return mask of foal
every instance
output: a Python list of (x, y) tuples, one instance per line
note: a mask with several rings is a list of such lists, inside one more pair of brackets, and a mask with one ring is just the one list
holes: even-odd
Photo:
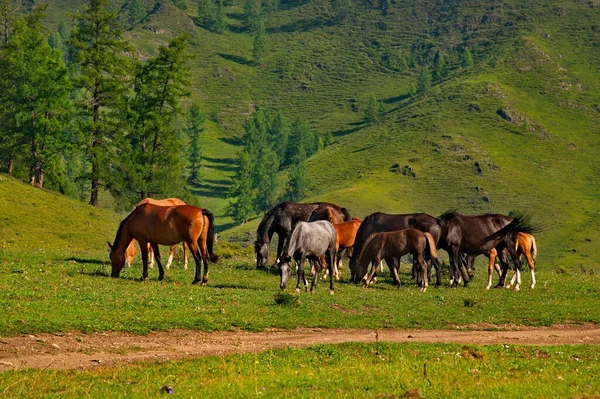
[[(367, 241), (360, 255), (356, 268), (356, 276), (359, 281), (364, 281), (364, 286), (368, 285), (375, 275), (376, 269), (382, 259), (399, 258), (409, 253), (411, 253), (418, 264), (418, 271), (421, 275), (420, 280), (421, 292), (425, 292), (428, 286), (427, 267), (424, 256), (426, 254), (433, 259), (437, 260), (437, 252), (434, 238), (428, 233), (424, 233), (416, 229), (411, 228), (396, 231), (377, 233), (371, 236)], [(371, 269), (368, 276), (366, 276), (368, 264), (372, 264)]]

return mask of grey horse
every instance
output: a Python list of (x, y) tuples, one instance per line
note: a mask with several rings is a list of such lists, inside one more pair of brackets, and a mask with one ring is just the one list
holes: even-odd
[(298, 262), (298, 279), (296, 292), (300, 292), (300, 281), (302, 278), (306, 291), (308, 288), (308, 283), (304, 271), (304, 263), (307, 258), (313, 260), (318, 269), (314, 275), (311, 287), (311, 293), (316, 286), (321, 265), (318, 257), (326, 256), (330, 278), (330, 294), (334, 294), (334, 285), (333, 281), (335, 256), (336, 252), (336, 230), (329, 221), (320, 220), (313, 222), (298, 222), (293, 231), (278, 265), (281, 278), (280, 287), (283, 291), (287, 285), (291, 270), (290, 264), (293, 258)]

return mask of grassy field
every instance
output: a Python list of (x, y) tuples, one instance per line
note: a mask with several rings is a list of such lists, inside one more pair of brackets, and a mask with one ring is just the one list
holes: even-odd
[(566, 397), (595, 397), (600, 387), (600, 347), (570, 346), (546, 347), (502, 345), (482, 346), (457, 345), (391, 344), (376, 343), (363, 345), (349, 344), (316, 346), (305, 349), (283, 349), (254, 354), (234, 355), (173, 362), (161, 362), (110, 369), (71, 372), (40, 370), (5, 372), (0, 374), (0, 389), (5, 397), (73, 397), (134, 398), (160, 397), (165, 394), (160, 389), (167, 384), (174, 390), (173, 397), (196, 397), (227, 398), (235, 397), (306, 398), (318, 397), (335, 398), (357, 397), (372, 398), (414, 398), (433, 397), (456, 398), (489, 398), (508, 397), (531, 398)]

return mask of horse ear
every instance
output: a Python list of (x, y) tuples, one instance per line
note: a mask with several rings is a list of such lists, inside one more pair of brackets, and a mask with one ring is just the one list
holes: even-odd
[(113, 249), (113, 245), (109, 244), (111, 243), (107, 241), (108, 246), (111, 251)]

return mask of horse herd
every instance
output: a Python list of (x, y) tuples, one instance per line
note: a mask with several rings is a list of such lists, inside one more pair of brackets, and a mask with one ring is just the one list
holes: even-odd
[[(531, 271), (531, 289), (535, 286), (534, 260), (537, 249), (532, 233), (536, 231), (528, 215), (517, 214), (513, 217), (499, 214), (465, 215), (450, 210), (437, 217), (423, 213), (407, 214), (388, 214), (377, 212), (369, 215), (362, 220), (351, 217), (347, 209), (328, 202), (303, 203), (282, 202), (266, 213), (258, 227), (254, 246), (257, 268), (265, 268), (269, 260), (270, 244), (274, 234), (278, 235), (276, 263), (280, 273), (280, 288), (285, 290), (291, 273), (292, 260), (297, 263), (297, 280), (296, 291), (300, 291), (301, 283), (309, 290), (304, 267), (306, 259), (311, 263), (314, 271), (311, 291), (315, 288), (321, 270), (326, 267), (330, 282), (330, 293), (334, 293), (334, 279), (339, 280), (342, 255), (345, 251), (349, 256), (350, 282), (367, 284), (375, 280), (377, 269), (385, 260), (395, 285), (399, 285), (398, 266), (402, 255), (411, 254), (413, 261), (412, 273), (421, 291), (427, 290), (435, 267), (436, 286), (442, 285), (440, 264), (437, 258), (437, 249), (443, 249), (448, 253), (451, 271), (451, 287), (456, 288), (462, 278), (465, 288), (473, 275), (472, 268), (475, 257), (482, 254), (489, 257), (487, 289), (491, 287), (494, 268), (501, 277), (496, 287), (504, 287), (508, 270), (508, 255), (512, 257), (515, 267), (509, 287), (514, 284), (514, 290), (519, 290), (520, 284), (521, 255), (525, 256)], [(154, 200), (149, 198), (138, 203), (134, 209), (120, 224), (113, 244), (109, 244), (112, 270), (111, 277), (118, 277), (122, 268), (130, 263), (135, 253), (135, 239), (139, 242), (143, 265), (142, 281), (148, 277), (149, 258), (155, 257), (161, 281), (164, 276), (158, 245), (168, 245), (172, 248), (167, 267), (171, 264), (175, 244), (183, 241), (185, 263), (187, 267), (186, 245), (197, 264), (193, 284), (201, 282), (204, 286), (208, 280), (208, 261), (216, 262), (218, 258), (214, 253), (214, 217), (210, 211), (186, 204), (178, 199)], [(201, 261), (204, 266), (204, 274), (201, 280)], [(496, 265), (496, 258), (500, 261), (501, 268)]]

